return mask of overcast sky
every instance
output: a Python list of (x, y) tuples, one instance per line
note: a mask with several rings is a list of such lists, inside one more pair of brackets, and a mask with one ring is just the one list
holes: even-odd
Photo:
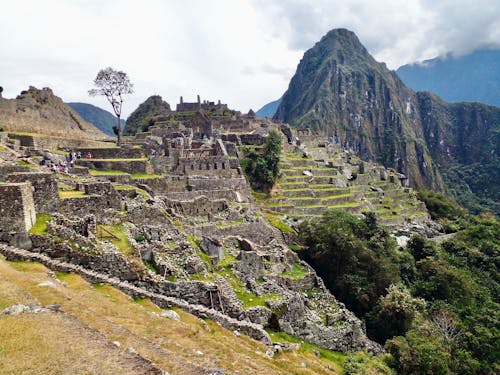
[(109, 66), (127, 73), (135, 86), (135, 93), (126, 97), (123, 112), (126, 116), (150, 95), (160, 94), (174, 109), (180, 95), (187, 101), (195, 101), (198, 93), (203, 99), (220, 100), (231, 107), (246, 112), (251, 108), (255, 110), (283, 94), (304, 52), (331, 29), (343, 27), (354, 31), (370, 53), (394, 70), (403, 64), (419, 61), (447, 53), (463, 54), (478, 48), (500, 46), (500, 0), (494, 0), (253, 0), (26, 0), (0, 0), (0, 84), (4, 89), (3, 97), (13, 98), (30, 85), (40, 88), (48, 86), (66, 102), (75, 101), (92, 103), (108, 110), (112, 109), (103, 98), (90, 98), (87, 93), (98, 70)]

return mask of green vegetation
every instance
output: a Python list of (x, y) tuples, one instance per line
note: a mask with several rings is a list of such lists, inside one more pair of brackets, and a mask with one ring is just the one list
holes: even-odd
[(332, 292), (352, 310), (360, 316), (365, 316), (377, 302), (378, 298), (383, 295), (390, 284), (398, 282), (400, 257), (394, 241), (385, 230), (377, 226), (374, 215), (368, 215), (367, 219), (363, 220), (342, 211), (329, 211), (319, 219), (302, 223), (299, 227), (299, 234), (302, 244), (306, 247), (299, 254), (304, 260), (310, 264), (323, 279)]
[(138, 132), (142, 131), (144, 132), (148, 131), (149, 127), (154, 124), (155, 117), (163, 112), (170, 112), (170, 107), (168, 103), (164, 101), (160, 95), (154, 95), (149, 97), (146, 101), (140, 104), (136, 110), (134, 110), (128, 118), (123, 132), (124, 135), (134, 135)]
[(287, 224), (281, 219), (280, 215), (273, 214), (269, 213), (265, 213), (265, 215), (270, 224), (280, 230), (281, 232), (286, 233), (294, 233), (294, 230)]
[(395, 372), (390, 368), (386, 362), (389, 358), (386, 356), (375, 356), (365, 352), (348, 353), (347, 357), (343, 363), (344, 371), (344, 375), (371, 375), (369, 374), (378, 375), (395, 375)]
[(271, 129), (265, 141), (264, 146), (260, 151), (247, 149), (247, 152), (241, 162), (242, 168), (249, 179), (251, 184), (254, 189), (262, 191), (269, 191), (276, 181), (279, 175), (279, 164), (281, 153), (281, 136), (275, 129)]
[(157, 174), (139, 173), (134, 173), (130, 176), (134, 179), (140, 179), (157, 178), (161, 178), (162, 176)]
[(30, 234), (43, 234), (47, 233), (47, 222), (51, 220), (51, 216), (49, 214), (39, 213), (37, 214), (36, 215), (36, 221), (32, 228), (29, 231)]
[(113, 170), (97, 170), (89, 169), (89, 171), (90, 175), (95, 176), (117, 175), (126, 175), (129, 173), (123, 172), (125, 171)]
[(84, 191), (76, 190), (59, 190), (59, 197), (62, 199), (74, 198), (78, 198), (82, 197), (87, 196)]
[(98, 240), (108, 240), (117, 247), (119, 251), (128, 256), (133, 255), (135, 251), (128, 239), (122, 224), (106, 225), (100, 224), (97, 228)]
[(303, 266), (299, 263), (297, 262), (293, 264), (293, 267), (291, 271), (287, 271), (282, 273), (281, 276), (291, 279), (295, 280), (299, 280), (303, 278), (308, 274), (308, 270)]
[(279, 342), (291, 344), (300, 344), (300, 348), (296, 352), (301, 353), (307, 352), (310, 353), (319, 353), (319, 357), (329, 362), (329, 365), (334, 369), (336, 373), (341, 371), (344, 362), (348, 357), (344, 353), (327, 350), (299, 339), (286, 333), (282, 332), (268, 332), (273, 342)]
[(456, 223), (459, 230), (454, 236), (439, 244), (420, 236), (413, 237), (405, 250), (398, 250), (385, 231), (379, 228), (373, 215), (369, 215), (363, 220), (341, 212), (329, 212), (321, 218), (301, 225), (300, 237), (304, 247), (298, 254), (310, 263), (324, 279), (327, 286), (338, 298), (365, 320), (368, 336), (384, 344), (389, 356), (371, 358), (362, 353), (345, 361), (346, 374), (392, 373), (385, 366), (390, 366), (396, 374), (494, 374), (500, 372), (500, 305), (499, 301), (500, 289), (500, 221), (491, 215), (475, 216), (468, 215), (441, 195), (425, 192), (424, 196), (434, 217)]
[(30, 168), (38, 168), (37, 166), (28, 162), (24, 160), (19, 160), (18, 163), (19, 165), (24, 166)]

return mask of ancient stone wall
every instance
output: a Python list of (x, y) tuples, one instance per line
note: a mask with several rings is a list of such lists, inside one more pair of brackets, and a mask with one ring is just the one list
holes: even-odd
[(264, 144), (264, 138), (262, 135), (258, 134), (242, 134), (240, 135), (241, 143), (244, 145), (252, 145), (259, 146)]
[(209, 213), (215, 213), (223, 211), (227, 209), (229, 204), (224, 200), (213, 200), (208, 198), (204, 196), (200, 196), (192, 200), (182, 201), (174, 200), (164, 197), (162, 199), (167, 207), (173, 210), (178, 214), (195, 216), (193, 215), (203, 215)]
[(36, 212), (52, 213), (52, 212), (56, 211), (59, 203), (59, 196), (57, 183), (52, 173), (36, 172), (13, 172), (6, 177), (9, 182), (23, 182), (27, 181), (31, 183), (34, 189), (33, 195)]
[(0, 183), (0, 234), (3, 234), (11, 232), (26, 232), (33, 226), (36, 221), (36, 213), (33, 195), (33, 188), (30, 182), (21, 182), (17, 183)]
[(203, 175), (225, 177), (233, 177), (238, 172), (232, 170), (233, 164), (229, 158), (224, 156), (209, 156), (202, 158), (179, 158), (178, 163), (177, 171), (188, 176)]
[(89, 151), (94, 159), (132, 159), (143, 158), (145, 157), (144, 150), (137, 148), (120, 148), (116, 147), (100, 148), (90, 148), (77, 148), (73, 150), (76, 152), (80, 151), (85, 159)]
[(200, 196), (204, 196), (211, 200), (221, 200), (232, 201), (236, 200), (236, 195), (234, 190), (230, 189), (222, 189), (218, 190), (198, 190), (194, 191), (174, 192), (166, 193), (165, 196), (171, 200), (186, 201), (195, 199)]
[(9, 138), (20, 140), (22, 146), (30, 147), (42, 150), (55, 150), (63, 148), (67, 149), (89, 147), (109, 147), (109, 143), (105, 142), (85, 139), (75, 139), (54, 137), (54, 136), (49, 137), (25, 135), (9, 133)]
[(97, 182), (91, 183), (77, 184), (77, 190), (84, 191), (87, 195), (69, 198), (61, 199), (59, 203), (58, 211), (63, 214), (69, 217), (75, 217), (73, 216), (83, 217), (90, 214), (94, 215), (99, 219), (105, 216), (105, 210), (108, 209), (121, 210), (121, 196), (109, 182)]
[(127, 173), (152, 173), (153, 171), (150, 163), (148, 159), (141, 160), (139, 159), (121, 160), (97, 159), (91, 158), (93, 159), (80, 159), (77, 163), (78, 165), (92, 169), (101, 170), (118, 170), (123, 171)]

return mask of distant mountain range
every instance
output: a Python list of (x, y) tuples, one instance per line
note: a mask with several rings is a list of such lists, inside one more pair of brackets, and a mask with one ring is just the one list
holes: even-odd
[[(94, 125), (99, 129), (105, 133), (109, 135), (114, 136), (113, 129), (112, 131), (113, 126), (116, 126), (118, 121), (116, 116), (105, 110), (91, 104), (86, 103), (74, 102), (69, 103), (65, 103), (69, 106), (75, 111), (86, 121)], [(125, 119), (121, 119), (122, 125), (122, 130), (124, 127), (126, 122)]]
[(354, 33), (344, 29), (335, 29), (326, 34), (319, 42), (305, 53), (281, 101), (274, 118), (300, 128), (306, 127), (325, 135), (363, 158), (374, 160), (409, 176), (411, 184), (417, 188), (429, 188), (447, 191), (468, 208), (476, 212), (486, 208), (500, 215), (500, 108), (479, 103), (449, 103), (428, 92), (416, 93), (404, 84), (394, 71), (388, 70), (385, 64), (377, 62), (360, 42)]
[(273, 118), (275, 114), (277, 109), (281, 102), (281, 98), (277, 100), (269, 103), (265, 105), (256, 112), (256, 116), (262, 117)]
[(421, 63), (401, 66), (396, 72), (406, 85), (417, 91), (430, 91), (451, 102), (480, 102), (500, 107), (500, 49), (492, 50), (485, 49), (475, 51), (467, 55), (456, 57), (449, 55), (425, 61)]

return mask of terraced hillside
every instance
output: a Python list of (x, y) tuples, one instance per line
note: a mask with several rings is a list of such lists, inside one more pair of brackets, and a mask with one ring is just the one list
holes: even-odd
[(425, 205), (417, 199), (413, 190), (405, 186), (407, 182), (406, 177), (392, 170), (366, 162), (343, 152), (323, 140), (311, 140), (301, 147), (286, 145), (283, 149), (280, 165), (281, 176), (271, 195), (263, 199), (265, 209), (272, 214), (277, 214), (297, 220), (307, 219), (319, 216), (326, 210), (341, 210), (358, 215), (368, 211), (374, 212), (381, 224), (391, 227), (418, 224), (429, 219)]

